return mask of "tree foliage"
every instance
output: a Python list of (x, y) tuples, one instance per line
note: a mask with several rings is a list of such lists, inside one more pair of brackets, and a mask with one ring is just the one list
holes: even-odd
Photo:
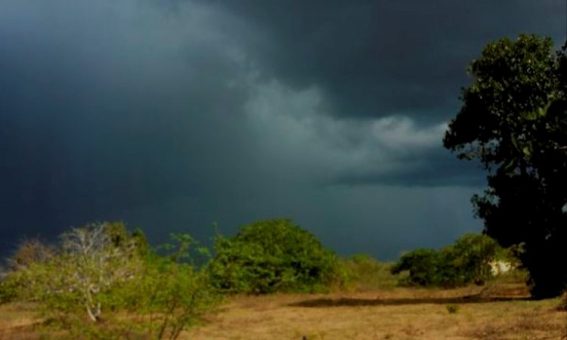
[(286, 219), (274, 219), (254, 223), (243, 227), (235, 237), (229, 239), (218, 235), (215, 246), (215, 256), (210, 265), (213, 284), (224, 291), (260, 294), (278, 291), (310, 291), (323, 289), (338, 277), (340, 271), (337, 257), (323, 246), (315, 236)]
[(567, 257), (567, 217), (565, 210), (567, 203), (567, 114), (565, 90), (567, 86), (565, 50), (554, 53), (552, 40), (531, 35), (522, 35), (516, 40), (504, 39), (488, 44), (479, 58), (471, 63), (469, 71), (474, 81), (462, 92), (462, 107), (456, 118), (452, 120), (444, 139), (444, 146), (455, 153), (460, 159), (478, 159), (487, 171), (488, 188), (483, 195), (475, 195), (472, 200), (478, 216), (484, 220), (486, 232), (504, 246), (521, 245), (524, 250), (520, 258), (524, 267), (529, 271), (533, 297), (557, 296), (567, 284), (567, 271), (554, 265), (556, 261)]

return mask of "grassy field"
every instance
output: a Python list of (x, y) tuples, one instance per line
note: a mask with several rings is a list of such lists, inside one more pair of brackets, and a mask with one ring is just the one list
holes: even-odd
[[(204, 324), (182, 334), (182, 339), (563, 339), (567, 333), (567, 313), (558, 311), (559, 299), (530, 301), (525, 286), (512, 282), (501, 282), (487, 287), (470, 287), (450, 290), (434, 289), (392, 288), (325, 294), (281, 294), (262, 296), (244, 296), (232, 297), (215, 313), (207, 316)], [(65, 335), (51, 333), (34, 313), (34, 306), (29, 304), (9, 304), (0, 306), (0, 339), (22, 339), (61, 338)]]
[(409, 289), (399, 288), (382, 291), (309, 296), (303, 295), (283, 295), (259, 297), (241, 297), (233, 299), (222, 311), (209, 319), (209, 323), (187, 334), (187, 338), (198, 339), (483, 339), (560, 339), (566, 335), (567, 313), (557, 311), (558, 300), (528, 301), (526, 287), (516, 284), (501, 284), (487, 289), (473, 287), (451, 290)]

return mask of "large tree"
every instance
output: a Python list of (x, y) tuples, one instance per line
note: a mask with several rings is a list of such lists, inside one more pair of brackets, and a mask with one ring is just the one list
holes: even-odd
[(522, 34), (517, 40), (503, 39), (487, 44), (480, 57), (471, 63), (469, 71), (473, 79), (471, 84), (462, 91), (462, 107), (455, 119), (451, 121), (444, 139), (444, 145), (462, 159), (479, 159), (487, 172), (488, 189), (481, 195), (475, 195), (472, 200), (478, 217), (484, 220), (485, 232), (500, 242), (503, 246), (522, 245), (520, 260), (528, 271), (532, 294), (536, 299), (558, 295), (567, 285), (567, 268), (562, 262), (567, 256), (567, 112), (566, 108), (567, 66), (565, 49), (555, 53), (551, 39)]

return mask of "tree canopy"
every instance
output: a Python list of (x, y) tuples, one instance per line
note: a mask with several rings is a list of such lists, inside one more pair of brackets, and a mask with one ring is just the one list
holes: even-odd
[(567, 72), (567, 58), (564, 49), (555, 53), (552, 40), (531, 35), (521, 35), (515, 40), (503, 39), (487, 44), (480, 57), (471, 63), (469, 72), (473, 79), (471, 84), (463, 89), (461, 99), (463, 104), (459, 113), (450, 123), (444, 139), (444, 146), (456, 154), (460, 159), (478, 159), (487, 172), (488, 189), (481, 195), (475, 195), (472, 200), (478, 217), (484, 220), (486, 233), (494, 238), (504, 246), (523, 245), (520, 259), (530, 274), (530, 281), (533, 297), (545, 297), (558, 295), (565, 287), (567, 282), (567, 268), (558, 266), (557, 262), (567, 257), (567, 109), (566, 102)]

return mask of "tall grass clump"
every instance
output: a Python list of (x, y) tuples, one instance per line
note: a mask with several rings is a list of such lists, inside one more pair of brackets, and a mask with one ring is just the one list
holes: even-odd
[(347, 259), (342, 259), (341, 262), (347, 277), (347, 287), (356, 291), (366, 291), (378, 289), (390, 289), (396, 287), (399, 279), (397, 275), (393, 275), (391, 272), (392, 263), (381, 262), (369, 255), (365, 254), (356, 254)]

